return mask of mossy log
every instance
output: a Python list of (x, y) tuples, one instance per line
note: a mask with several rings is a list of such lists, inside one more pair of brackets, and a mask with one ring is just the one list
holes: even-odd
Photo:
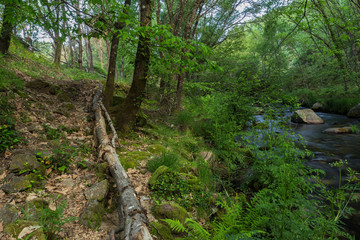
[(119, 210), (119, 215), (122, 225), (116, 230), (122, 232), (122, 239), (129, 240), (148, 240), (152, 239), (148, 226), (148, 221), (145, 212), (141, 206), (136, 196), (136, 193), (126, 172), (120, 162), (115, 148), (111, 142), (107, 134), (106, 129), (105, 119), (103, 115), (104, 110), (101, 106), (102, 85), (93, 97), (93, 109), (95, 113), (95, 130), (98, 146), (99, 153), (102, 159), (106, 160), (110, 167), (110, 171), (116, 183), (119, 194), (118, 202), (120, 203)]

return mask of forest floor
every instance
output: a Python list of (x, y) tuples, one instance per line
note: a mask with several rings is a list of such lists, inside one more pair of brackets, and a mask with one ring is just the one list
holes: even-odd
[[(58, 218), (53, 224), (56, 230), (52, 230), (62, 239), (106, 239), (109, 231), (117, 227), (119, 223), (116, 208), (116, 189), (107, 169), (97, 156), (95, 139), (93, 135), (94, 121), (92, 109), (92, 98), (100, 82), (85, 80), (80, 81), (62, 80), (49, 77), (45, 79), (35, 79), (21, 72), (16, 72), (26, 83), (24, 89), (2, 94), (8, 95), (9, 103), (14, 110), (12, 115), (16, 121), (15, 130), (21, 133), (23, 139), (12, 149), (7, 149), (0, 163), (0, 210), (10, 203), (16, 210), (12, 216), (19, 219), (28, 219), (32, 214), (29, 209), (29, 204), (34, 203), (34, 200), (44, 200), (49, 209), (59, 213)], [(105, 179), (109, 181), (109, 190), (103, 202), (105, 207), (105, 213), (100, 226), (95, 227), (96, 230), (81, 224), (81, 218), (89, 202), (86, 198), (86, 191), (97, 183)], [(151, 205), (147, 183), (151, 174), (143, 170), (145, 163), (140, 163), (140, 167), (136, 169), (129, 169), (128, 173), (141, 201), (149, 212)], [(26, 156), (27, 155), (36, 156), (38, 162), (43, 166), (43, 170), (31, 169), (14, 169), (16, 155)], [(4, 232), (5, 226), (0, 220), (0, 239), (15, 239)], [(28, 180), (25, 184), (14, 186), (19, 178)], [(70, 217), (76, 217), (73, 221), (64, 224), (60, 222)], [(66, 207), (61, 206), (65, 201)], [(29, 178), (31, 174), (36, 177)], [(127, 146), (121, 151), (126, 151)], [(127, 144), (130, 149), (131, 144)], [(62, 210), (64, 215), (60, 215)]]

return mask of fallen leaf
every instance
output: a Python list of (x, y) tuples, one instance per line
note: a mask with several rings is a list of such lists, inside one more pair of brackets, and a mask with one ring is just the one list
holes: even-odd
[(52, 168), (48, 168), (47, 170), (46, 168), (46, 173), (47, 177), (52, 171)]
[(49, 209), (53, 211), (55, 211), (57, 209), (55, 203), (53, 202), (51, 202), (49, 206)]
[(3, 224), (4, 223), (0, 222), (0, 232), (4, 231), (3, 230)]
[(20, 233), (18, 236), (19, 239), (21, 239), (26, 236), (30, 234), (40, 228), (42, 227), (40, 226), (28, 226), (30, 227), (25, 227)]

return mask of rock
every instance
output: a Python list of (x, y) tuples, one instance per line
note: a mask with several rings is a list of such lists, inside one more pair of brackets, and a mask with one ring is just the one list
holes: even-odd
[(187, 211), (182, 207), (178, 204), (174, 202), (167, 202), (156, 206), (152, 210), (154, 217), (160, 221), (163, 219), (169, 219), (178, 220), (182, 223), (184, 223), (186, 219), (190, 217)]
[(37, 159), (35, 155), (31, 153), (27, 153), (23, 154), (18, 154), (13, 157), (12, 158), (10, 164), (9, 170), (12, 172), (18, 172), (22, 173), (31, 171), (35, 169), (39, 169), (41, 168), (41, 164), (37, 161)]
[(291, 121), (296, 122), (294, 123), (299, 123), (316, 124), (323, 124), (324, 122), (313, 110), (309, 109), (302, 109), (294, 112), (294, 113), (291, 117)]
[(158, 177), (163, 174), (170, 171), (168, 167), (164, 166), (161, 166), (157, 168), (155, 172), (154, 172), (149, 180), (149, 183), (150, 187), (156, 186), (155, 185)]
[(42, 240), (46, 240), (45, 233), (44, 235), (43, 229), (37, 222), (31, 221), (20, 220), (15, 223), (10, 224), (5, 227), (4, 231), (8, 234), (18, 239)]
[(70, 189), (74, 187), (76, 183), (75, 182), (74, 180), (70, 178), (65, 178), (67, 179), (63, 179), (59, 185), (65, 188)]
[(31, 125), (28, 127), (28, 131), (32, 133), (37, 132), (41, 132), (43, 129), (44, 128), (40, 125)]
[(14, 193), (19, 192), (28, 188), (31, 187), (31, 183), (30, 182), (26, 177), (22, 176), (13, 176), (10, 181), (2, 186), (1, 188), (4, 192), (9, 193)]
[(101, 224), (101, 222), (105, 212), (104, 203), (100, 202), (96, 200), (90, 200), (87, 205), (85, 211), (81, 214), (79, 222), (82, 224), (94, 229), (98, 228)]
[(9, 225), (7, 224), (13, 223), (19, 218), (19, 214), (17, 210), (14, 205), (9, 204), (7, 204), (0, 209), (0, 222), (2, 222), (4, 226)]
[(159, 222), (150, 222), (150, 232), (151, 234), (156, 236), (160, 239), (168, 240), (172, 240), (175, 239), (173, 235), (172, 236), (171, 231), (169, 227)]
[(323, 109), (323, 104), (322, 104), (318, 102), (316, 102), (311, 108), (312, 110), (317, 111), (322, 111)]
[(109, 188), (109, 184), (107, 180), (106, 179), (96, 184), (89, 188), (85, 191), (85, 196), (88, 201), (92, 200), (96, 200), (101, 201), (105, 198), (108, 192)]
[(344, 127), (340, 128), (329, 128), (325, 130), (324, 129), (324, 133), (333, 134), (337, 134), (352, 133), (351, 128), (352, 127)]
[(360, 118), (360, 104), (358, 104), (358, 105), (350, 109), (347, 115), (348, 117), (353, 118)]
[(204, 152), (200, 152), (199, 156), (200, 154), (200, 158), (201, 157), (207, 162), (211, 162), (215, 161), (216, 158), (213, 152), (211, 151), (202, 151)]

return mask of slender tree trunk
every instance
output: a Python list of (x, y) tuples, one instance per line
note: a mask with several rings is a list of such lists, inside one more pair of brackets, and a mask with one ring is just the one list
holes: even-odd
[(60, 67), (61, 56), (62, 50), (63, 41), (62, 41), (61, 37), (57, 36), (59, 37), (56, 37), (55, 42), (55, 50), (54, 59), (54, 63), (56, 67)]
[[(78, 27), (78, 42), (79, 46), (78, 51), (78, 61), (79, 69), (82, 70), (83, 66), (82, 55), (83, 57), (83, 51), (82, 38), (81, 34), (82, 34), (81, 24), (79, 22)], [(75, 1), (75, 5), (77, 9), (81, 8), (80, 7), (80, 5), (79, 1)], [(80, 11), (76, 9), (77, 15), (77, 17), (80, 18)]]
[[(145, 34), (140, 34), (139, 39), (137, 51), (135, 61), (135, 66), (133, 80), (131, 87), (127, 96), (122, 106), (122, 111), (118, 114), (117, 119), (117, 125), (119, 130), (123, 132), (129, 132), (129, 131), (135, 122), (136, 116), (139, 110), (144, 97), (144, 93), (146, 86), (150, 60), (150, 37), (148, 32), (143, 33)], [(140, 26), (151, 26), (152, 4), (152, 0), (140, 0)]]
[[(118, 50), (119, 41), (120, 39), (118, 34), (118, 30), (119, 31), (125, 27), (125, 23), (123, 22), (117, 22), (115, 25), (115, 32), (112, 39), (109, 57), (109, 63), (107, 80), (105, 88), (104, 96), (103, 101), (104, 104), (107, 109), (113, 104), (113, 95), (115, 82), (116, 72), (116, 62)], [(125, 3), (124, 13), (126, 14), (126, 7), (130, 6), (131, 2), (131, 0), (126, 0)]]
[(183, 89), (183, 85), (185, 77), (185, 73), (183, 72), (182, 72), (179, 74), (178, 75), (177, 89), (176, 94), (176, 105), (175, 110), (178, 111), (181, 109), (182, 95)]
[(70, 36), (69, 40), (69, 44), (70, 58), (70, 65), (72, 69), (74, 65), (74, 50), (73, 41)]
[(113, 37), (110, 50), (109, 63), (107, 79), (105, 89), (103, 101), (104, 104), (107, 109), (113, 104), (113, 95), (115, 82), (116, 70), (116, 61), (118, 49), (119, 42), (119, 38), (116, 31)]
[(91, 39), (89, 36), (88, 41), (88, 48), (89, 58), (90, 72), (92, 73), (94, 72), (93, 59), (93, 55), (91, 45)]
[(0, 34), (0, 53), (5, 54), (7, 54), (10, 46), (12, 30), (14, 26), (13, 25), (11, 22), (11, 9), (13, 4), (9, 3), (4, 5), (6, 6), (5, 7), (3, 15), (3, 22)]

